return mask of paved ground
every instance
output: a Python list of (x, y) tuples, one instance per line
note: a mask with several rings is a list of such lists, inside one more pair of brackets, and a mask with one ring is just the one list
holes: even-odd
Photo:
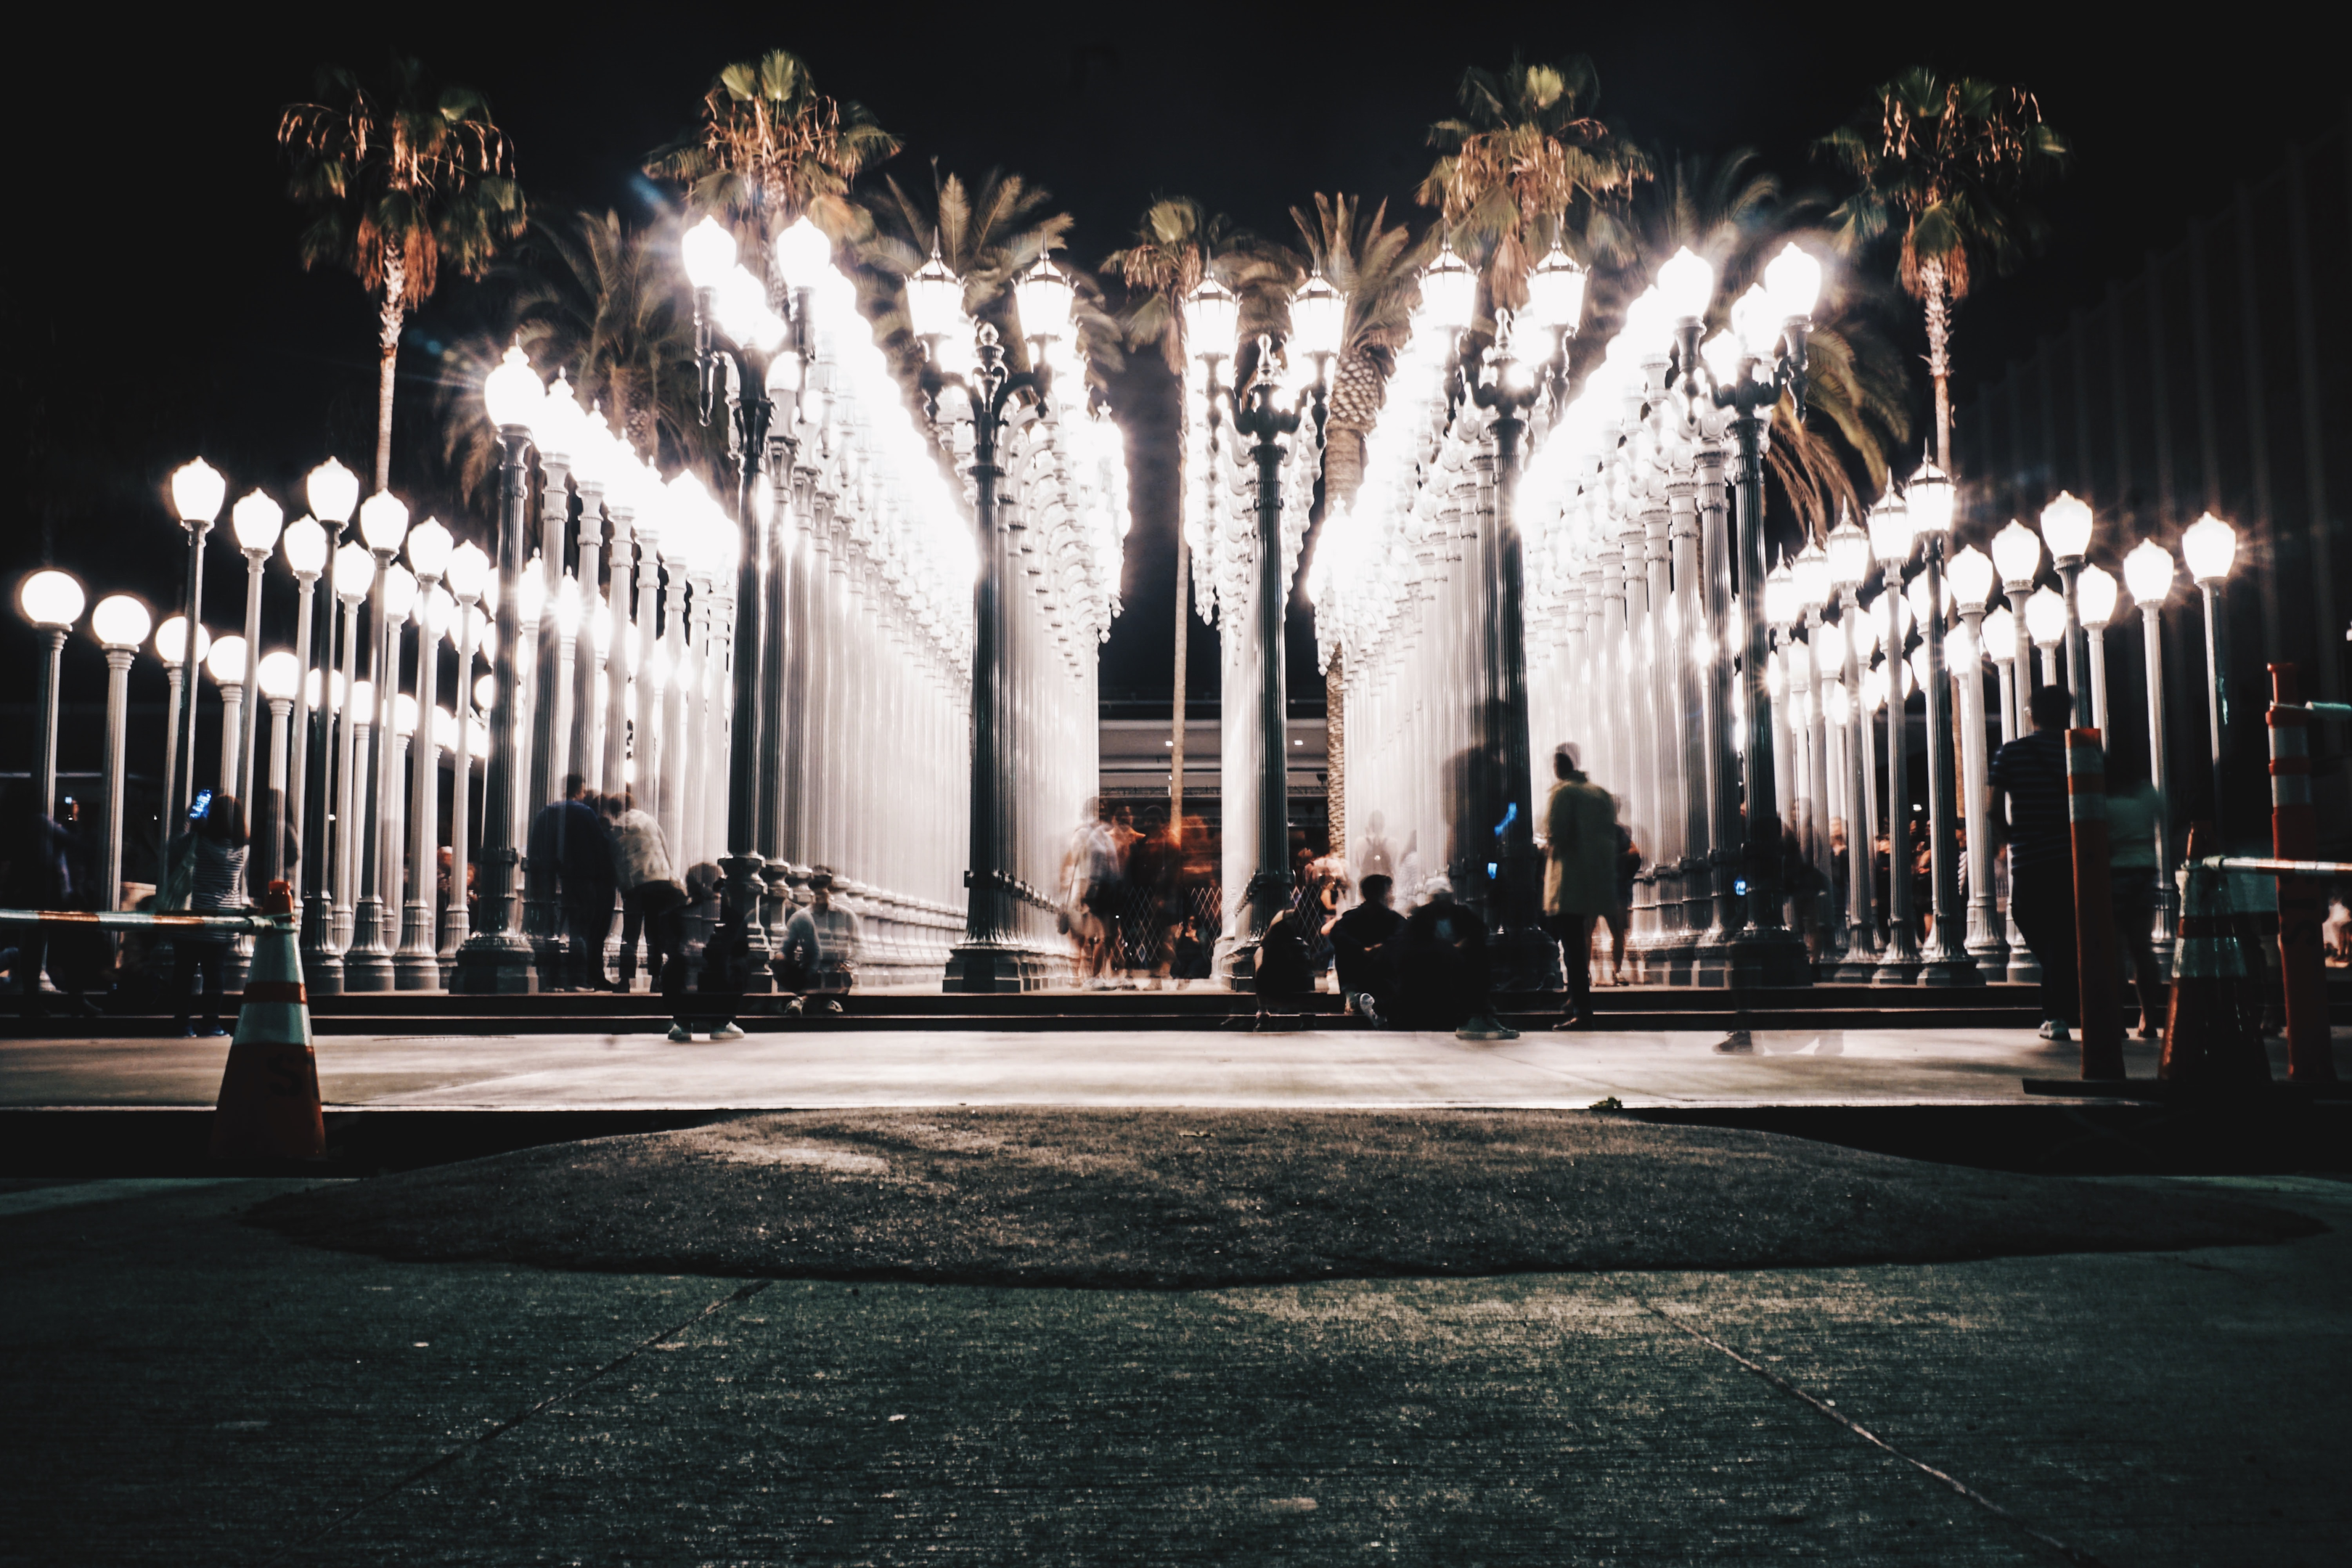
[[(808, 1033), (678, 1046), (650, 1036), (324, 1037), (316, 1045), (322, 1091), (330, 1105), (442, 1108), (836, 1108), (952, 1104), (1355, 1108), (1460, 1105), (1579, 1109), (1612, 1094), (1630, 1106), (1967, 1104), (2022, 1101), (2021, 1079), (2078, 1076), (2078, 1048), (2044, 1043), (2028, 1030), (1759, 1031), (1751, 1056), (1714, 1053), (1717, 1035), (1662, 1032), (1528, 1034), (1517, 1041), (1476, 1045), (1443, 1034), (1335, 1030), (1257, 1035), (1243, 1031)], [(0, 1041), (0, 1106), (212, 1105), (227, 1050), (225, 1041)], [(2134, 1076), (2154, 1076), (2155, 1047), (2129, 1044), (2125, 1058)], [(2352, 1079), (2352, 1031), (2337, 1031), (2339, 1070)], [(2284, 1045), (2273, 1041), (2273, 1074), (2284, 1079)]]
[(8, 1184), (0, 1197), (0, 1562), (11, 1563), (1690, 1563), (1794, 1558), (1874, 1563), (2322, 1564), (2347, 1561), (2352, 1500), (2341, 1483), (2342, 1418), (2352, 1392), (2352, 1186), (2306, 1177), (2194, 1183), (2299, 1210), (2335, 1228), (2286, 1245), (1865, 1268), (1519, 1276), (1151, 1292), (860, 1285), (403, 1264), (304, 1248), (236, 1217), (285, 1182)]

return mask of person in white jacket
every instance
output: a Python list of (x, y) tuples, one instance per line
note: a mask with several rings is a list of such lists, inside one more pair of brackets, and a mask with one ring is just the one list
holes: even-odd
[(687, 892), (674, 872), (656, 818), (635, 806), (633, 795), (625, 793), (603, 803), (610, 827), (616, 887), (620, 889), (623, 914), (619, 974), (622, 990), (633, 989), (636, 970), (636, 952), (641, 931), (646, 950), (649, 984), (658, 990), (667, 963), (678, 954), (682, 912)]

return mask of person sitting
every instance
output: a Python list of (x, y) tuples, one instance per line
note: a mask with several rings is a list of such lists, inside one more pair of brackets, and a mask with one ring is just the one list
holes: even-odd
[(1384, 1008), (1395, 1005), (1395, 968), (1385, 946), (1406, 921), (1392, 907), (1393, 881), (1389, 875), (1375, 873), (1365, 877), (1360, 886), (1363, 901), (1336, 917), (1326, 929), (1334, 952), (1334, 968), (1339, 987), (1349, 1007), (1374, 1027), (1386, 1026)]
[(797, 995), (785, 1010), (795, 1015), (804, 1010), (806, 997), (818, 995), (822, 1011), (837, 1015), (843, 1010), (836, 995), (854, 988), (859, 943), (858, 923), (855, 914), (833, 902), (834, 877), (825, 867), (813, 869), (809, 880), (812, 902), (793, 914), (787, 924), (775, 971), (779, 983)]
[(1450, 879), (1433, 876), (1426, 885), (1424, 901), (1412, 912), (1388, 945), (1396, 950), (1396, 1017), (1410, 1028), (1453, 1028), (1461, 1038), (1507, 1039), (1518, 1037), (1490, 1016), (1489, 1009), (1490, 961), (1484, 921), (1475, 910), (1455, 901)]
[(1253, 985), (1259, 1000), (1258, 1016), (1261, 1023), (1269, 1016), (1265, 1003), (1269, 997), (1305, 995), (1316, 989), (1316, 969), (1295, 910), (1286, 908), (1276, 913), (1259, 940)]

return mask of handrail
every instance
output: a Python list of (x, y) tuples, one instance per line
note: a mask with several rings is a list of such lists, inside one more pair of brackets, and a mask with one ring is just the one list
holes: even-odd
[(0, 910), (0, 926), (39, 924), (82, 924), (107, 930), (137, 930), (157, 928), (171, 930), (198, 929), (256, 934), (278, 931), (293, 931), (295, 917), (291, 914), (217, 915), (130, 911), (46, 910)]
[(2210, 871), (2246, 874), (2263, 874), (2319, 878), (2352, 877), (2352, 863), (2231, 857), (2208, 857), (2189, 863), (2195, 868)]

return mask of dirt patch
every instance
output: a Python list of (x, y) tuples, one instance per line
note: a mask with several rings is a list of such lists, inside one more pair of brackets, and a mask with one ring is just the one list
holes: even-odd
[(698, 1129), (554, 1145), (281, 1196), (256, 1206), (252, 1219), (307, 1243), (406, 1259), (495, 1260), (590, 1269), (1113, 1288), (1185, 1288), (1331, 1278), (1620, 1269), (1706, 1269), (1928, 1262), (2073, 1251), (2150, 1250), (2279, 1241), (2323, 1228), (2305, 1217), (2251, 1202), (1937, 1165), (1768, 1133), (1652, 1125), (1587, 1112), (1281, 1113), (989, 1110), (751, 1115)]

